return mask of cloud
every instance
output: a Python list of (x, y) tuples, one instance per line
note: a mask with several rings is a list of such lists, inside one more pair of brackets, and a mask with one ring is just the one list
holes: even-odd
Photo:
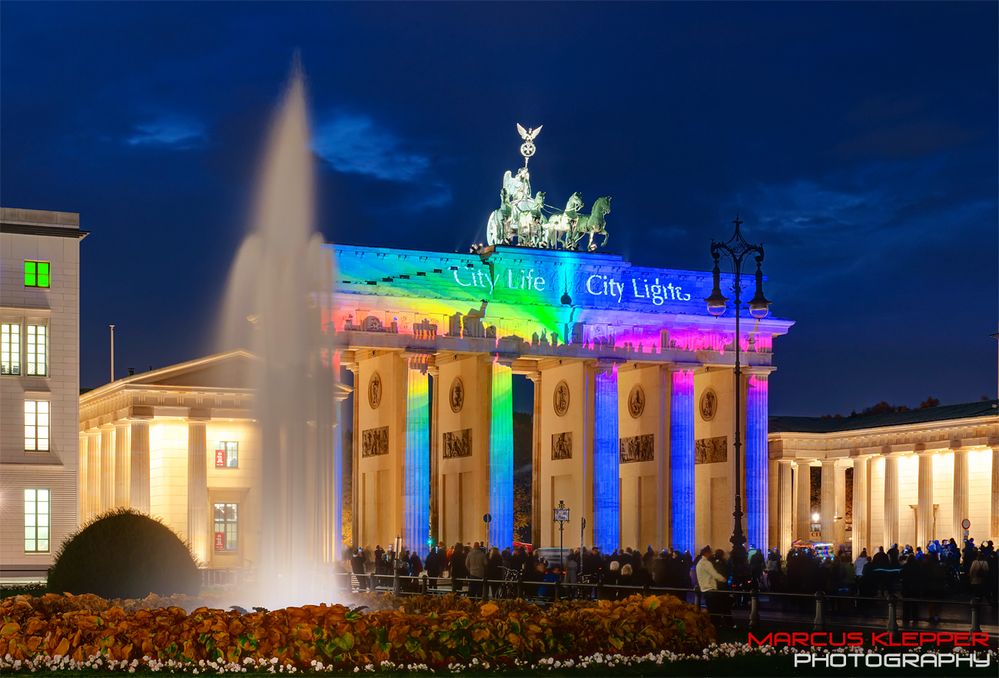
[(358, 174), (381, 180), (408, 183), (422, 180), (428, 172), (430, 161), (426, 155), (405, 150), (400, 139), (390, 131), (379, 127), (370, 117), (360, 114), (340, 113), (317, 126), (313, 144), (315, 152), (339, 172)]
[(125, 140), (129, 146), (150, 146), (169, 147), (177, 149), (184, 149), (192, 147), (205, 140), (205, 130), (203, 124), (193, 119), (173, 116), (161, 116), (151, 121), (135, 125), (133, 132)]

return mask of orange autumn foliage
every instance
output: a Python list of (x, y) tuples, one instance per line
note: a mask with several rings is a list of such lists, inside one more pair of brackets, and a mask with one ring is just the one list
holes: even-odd
[(696, 652), (715, 640), (715, 632), (707, 615), (671, 596), (634, 596), (618, 601), (571, 601), (540, 607), (521, 600), (476, 601), (452, 596), (399, 598), (371, 596), (372, 610), (353, 610), (342, 605), (314, 605), (248, 614), (200, 607), (189, 612), (179, 607), (127, 609), (94, 596), (65, 596), (50, 594), (40, 597), (18, 596), (0, 602), (0, 657), (9, 654), (15, 659), (62, 655), (81, 661), (98, 654), (114, 660), (138, 659), (146, 655), (159, 660), (240, 662), (248, 656), (258, 660), (276, 658), (304, 669), (314, 660), (345, 669), (386, 660), (398, 663), (424, 663), (433, 667), (477, 657), (500, 665), (549, 657), (573, 657), (599, 652), (636, 655), (654, 651)]

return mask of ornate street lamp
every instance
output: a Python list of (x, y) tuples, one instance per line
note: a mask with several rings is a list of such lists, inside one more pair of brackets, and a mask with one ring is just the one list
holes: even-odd
[(745, 546), (746, 538), (742, 528), (741, 473), (741, 366), (740, 353), (741, 277), (743, 261), (747, 255), (754, 253), (757, 267), (755, 275), (756, 287), (755, 294), (748, 304), (750, 316), (758, 320), (768, 316), (770, 302), (765, 296), (762, 289), (764, 248), (760, 245), (749, 244), (743, 237), (740, 228), (743, 222), (737, 217), (733, 222), (735, 229), (733, 236), (726, 242), (711, 241), (711, 254), (714, 260), (712, 293), (705, 301), (710, 314), (720, 316), (725, 313), (728, 300), (721, 292), (719, 259), (722, 252), (731, 258), (734, 267), (735, 349), (735, 366), (734, 370), (735, 388), (735, 438), (734, 445), (735, 507), (733, 512), (734, 526), (731, 538), (733, 571), (743, 574), (748, 566)]
[(552, 508), (553, 516), (553, 522), (559, 523), (560, 541), (560, 547), (559, 551), (560, 559), (560, 568), (564, 570), (563, 541), (563, 535), (565, 523), (569, 522), (570, 518), (570, 509), (566, 507), (563, 500), (560, 500), (558, 506)]

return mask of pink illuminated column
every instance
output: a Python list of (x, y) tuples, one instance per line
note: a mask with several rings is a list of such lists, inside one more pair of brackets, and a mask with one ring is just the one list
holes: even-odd
[(765, 551), (768, 546), (768, 402), (768, 377), (764, 374), (750, 374), (748, 381), (746, 406), (745, 461), (745, 481), (747, 538), (749, 544)]
[(695, 555), (695, 466), (694, 443), (694, 375), (692, 370), (677, 370), (671, 374), (670, 447), (670, 458), (672, 542), (674, 548), (681, 552), (685, 550)]

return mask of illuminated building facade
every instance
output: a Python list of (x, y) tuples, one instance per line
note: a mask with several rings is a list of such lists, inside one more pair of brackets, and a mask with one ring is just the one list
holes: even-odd
[[(562, 500), (571, 510), (565, 545), (714, 547), (726, 547), (732, 529), (733, 319), (707, 315), (703, 301), (711, 286), (710, 273), (637, 268), (614, 256), (501, 248), (487, 256), (337, 246), (329, 248), (339, 279), (333, 308), (323, 314), (335, 366), (345, 377), (335, 396), (352, 461), (348, 478), (335, 463), (334, 489), (352, 487), (352, 543), (387, 547), (397, 539), (424, 553), (428, 543), (482, 542), (509, 547), (513, 537), (513, 380), (526, 376), (533, 385), (532, 542), (557, 547), (560, 534), (550, 512)], [(810, 537), (859, 546), (880, 544), (893, 529), (899, 543), (917, 543), (920, 506), (932, 505), (935, 517), (925, 534), (949, 538), (966, 512), (975, 539), (996, 537), (999, 423), (991, 402), (875, 418), (837, 419), (769, 418), (768, 405), (773, 339), (789, 330), (790, 321), (772, 318), (747, 324), (744, 336), (745, 527), (750, 545), (789, 548), (793, 539)], [(111, 506), (130, 505), (159, 517), (190, 542), (199, 560), (213, 568), (251, 567), (258, 561), (261, 453), (245, 366), (252, 356), (235, 351), (128, 377), (82, 395), (80, 451), (83, 520)], [(811, 500), (812, 466), (823, 491), (813, 507)], [(333, 532), (323, 552), (334, 558)], [(816, 531), (810, 523), (812, 512), (822, 515)]]
[[(974, 403), (937, 407), (887, 414), (842, 418), (774, 417), (769, 435), (771, 528), (773, 543), (786, 551), (795, 539), (819, 539), (827, 542), (852, 544), (854, 554), (892, 544), (922, 546), (935, 539), (961, 539), (966, 533), (978, 543), (999, 537), (999, 401), (984, 400)], [(967, 531), (961, 523), (971, 521)]]
[(4, 579), (36, 579), (43, 576), (62, 540), (77, 527), (77, 429), (79, 398), (79, 243), (88, 233), (81, 230), (77, 213), (0, 208), (0, 570)]
[[(405, 544), (425, 552), (427, 540), (444, 543), (480, 541), (508, 547), (513, 539), (512, 376), (524, 375), (534, 384), (532, 540), (540, 546), (558, 546), (559, 533), (550, 512), (562, 500), (572, 511), (565, 533), (568, 544), (595, 544), (608, 551), (620, 546), (726, 544), (732, 528), (734, 318), (709, 316), (703, 299), (711, 293), (711, 273), (637, 267), (614, 255), (506, 247), (487, 248), (474, 255), (337, 246), (332, 249), (337, 280), (335, 305), (328, 320), (335, 332), (342, 365), (354, 373), (353, 422), (353, 534), (356, 545), (385, 547), (401, 535)], [(768, 541), (767, 386), (774, 337), (787, 333), (791, 321), (770, 318), (744, 324), (743, 426), (746, 449), (746, 525), (751, 543), (762, 545)], [(410, 489), (429, 487), (430, 502)]]

